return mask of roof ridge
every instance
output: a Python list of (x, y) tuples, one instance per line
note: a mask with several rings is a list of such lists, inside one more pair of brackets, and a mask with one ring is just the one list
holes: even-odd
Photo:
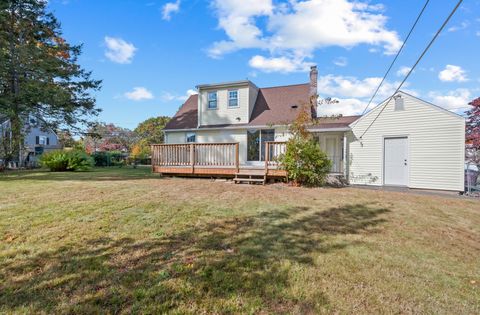
[(288, 87), (304, 85), (310, 85), (310, 83), (298, 83), (300, 84), (296, 84), (282, 85), (278, 86), (262, 87), (258, 89), (268, 89), (277, 88)]

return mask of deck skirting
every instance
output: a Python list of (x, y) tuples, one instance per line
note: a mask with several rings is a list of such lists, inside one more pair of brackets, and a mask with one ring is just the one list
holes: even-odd
[[(152, 169), (154, 173), (160, 173), (166, 175), (194, 176), (205, 176), (228, 177), (234, 177), (237, 172), (238, 172), (236, 167), (207, 167), (171, 166), (159, 166), (153, 165)], [(268, 169), (266, 175), (270, 178), (282, 177), (286, 177), (287, 174), (285, 170), (275, 169)], [(255, 168), (255, 170), (261, 170), (256, 168)]]

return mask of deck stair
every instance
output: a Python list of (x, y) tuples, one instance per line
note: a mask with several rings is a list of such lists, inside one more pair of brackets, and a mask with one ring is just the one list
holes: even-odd
[(265, 170), (254, 169), (240, 169), (235, 175), (234, 182), (235, 184), (240, 183), (247, 183), (251, 184), (256, 183), (260, 183), (263, 185), (265, 185), (267, 177)]

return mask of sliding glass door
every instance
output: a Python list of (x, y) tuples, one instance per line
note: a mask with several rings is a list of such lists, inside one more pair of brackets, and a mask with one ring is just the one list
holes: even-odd
[(262, 130), (247, 130), (247, 161), (264, 161), (265, 159), (266, 142), (275, 140), (275, 134), (274, 129), (264, 129)]

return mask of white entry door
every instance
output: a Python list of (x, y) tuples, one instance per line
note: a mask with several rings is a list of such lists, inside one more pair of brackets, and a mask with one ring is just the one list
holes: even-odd
[(400, 138), (385, 138), (384, 143), (384, 185), (407, 186), (408, 184), (408, 140), (405, 136)]
[(325, 149), (324, 149), (327, 156), (332, 162), (332, 172), (338, 172), (340, 171), (339, 162), (339, 158), (337, 155), (338, 150), (337, 149), (337, 145), (338, 141), (337, 137), (326, 137), (325, 140)]

